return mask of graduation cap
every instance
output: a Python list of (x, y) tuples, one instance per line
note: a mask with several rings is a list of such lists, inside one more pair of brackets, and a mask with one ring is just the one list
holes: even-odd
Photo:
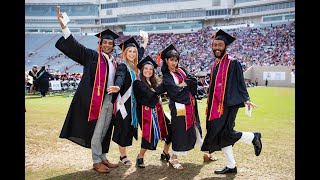
[(175, 50), (178, 54), (179, 56), (180, 54), (174, 46), (172, 43), (171, 45), (170, 45), (160, 52), (161, 54), (161, 59), (164, 60), (167, 52), (171, 50)]
[(171, 44), (163, 50), (159, 52), (158, 56), (157, 60), (158, 58), (158, 65), (160, 65), (161, 58), (163, 60), (164, 60), (167, 52), (171, 50), (175, 50), (178, 54), (179, 55), (180, 55), (176, 48), (175, 48), (173, 44)]
[(148, 55), (149, 56), (147, 56), (143, 59), (137, 64), (137, 68), (141, 70), (141, 69), (145, 64), (149, 64), (154, 66), (154, 68), (157, 68), (158, 66), (154, 60)]
[(226, 46), (232, 43), (235, 39), (235, 38), (230, 35), (222, 30), (221, 29), (212, 36), (213, 40), (223, 40), (225, 42)]
[(97, 37), (101, 39), (101, 40), (104, 39), (109, 39), (114, 40), (118, 38), (120, 36), (118, 35), (109, 29), (107, 29), (95, 35)]
[(119, 46), (122, 50), (123, 51), (128, 47), (136, 47), (138, 49), (140, 47), (137, 41), (132, 37), (128, 39), (119, 45)]

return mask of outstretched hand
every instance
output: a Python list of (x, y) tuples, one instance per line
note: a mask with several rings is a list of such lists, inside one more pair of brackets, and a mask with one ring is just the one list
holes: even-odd
[(252, 101), (248, 101), (243, 103), (248, 106), (248, 110), (250, 110), (251, 107), (256, 108), (257, 108), (257, 105), (251, 102)]
[(108, 94), (115, 93), (119, 92), (120, 88), (121, 87), (115, 86), (109, 86), (107, 89)]

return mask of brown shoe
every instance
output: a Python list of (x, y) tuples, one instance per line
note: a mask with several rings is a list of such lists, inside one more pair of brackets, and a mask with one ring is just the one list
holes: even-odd
[(110, 171), (110, 169), (101, 162), (99, 163), (97, 163), (93, 164), (93, 168), (97, 171), (103, 173), (109, 173)]
[(114, 164), (112, 163), (107, 160), (101, 160), (103, 161), (101, 162), (109, 168), (115, 168), (119, 166), (118, 164)]

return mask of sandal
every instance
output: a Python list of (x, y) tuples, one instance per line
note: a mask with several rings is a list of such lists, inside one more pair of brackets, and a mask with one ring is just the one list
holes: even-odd
[(145, 168), (144, 161), (144, 159), (142, 158), (138, 158), (137, 156), (136, 162), (136, 166), (140, 168)]
[(162, 152), (160, 160), (165, 161), (167, 161), (167, 163), (170, 159), (170, 154), (168, 153), (167, 155), (163, 150), (163, 154)]
[(176, 169), (181, 170), (183, 170), (184, 169), (182, 165), (178, 162), (178, 159), (173, 159), (169, 160), (169, 165)]
[(204, 162), (217, 161), (218, 159), (218, 158), (210, 154), (204, 154), (203, 158)]
[(128, 166), (132, 165), (132, 162), (126, 157), (128, 156), (123, 156), (122, 158), (120, 155), (120, 161), (118, 161), (124, 164), (124, 165), (128, 165)]

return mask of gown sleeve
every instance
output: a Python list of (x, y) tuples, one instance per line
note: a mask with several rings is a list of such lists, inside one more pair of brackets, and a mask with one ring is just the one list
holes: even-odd
[(154, 92), (144, 85), (142, 81), (138, 80), (135, 80), (133, 84), (134, 95), (135, 95), (137, 102), (143, 105), (145, 105), (149, 107), (154, 108), (157, 102), (158, 102), (158, 98), (155, 92)]
[(155, 97), (156, 95), (157, 97), (156, 92), (154, 92), (149, 89), (144, 85), (142, 81), (138, 80), (135, 80), (133, 84), (133, 88), (135, 96), (138, 97), (146, 98), (150, 99)]
[(164, 86), (167, 91), (169, 98), (176, 102), (184, 104), (190, 104), (189, 91), (190, 90), (186, 87), (180, 87), (176, 85), (173, 79), (173, 78), (170, 73), (164, 73), (163, 76), (163, 82)]
[(143, 48), (142, 46), (138, 48), (138, 62), (142, 59), (145, 51), (144, 46)]
[(250, 98), (247, 90), (247, 86), (246, 88), (244, 77), (242, 67), (239, 61), (237, 61), (236, 64), (236, 74), (238, 85), (239, 94), (242, 96), (243, 100), (243, 102), (250, 101)]
[(127, 68), (125, 64), (122, 63), (118, 65), (116, 71), (115, 75), (114, 86), (117, 86), (121, 88), (123, 85), (124, 84), (127, 70)]
[(229, 67), (228, 73), (228, 77), (226, 90), (225, 99), (225, 105), (228, 106), (233, 106), (244, 107), (244, 102), (250, 100), (248, 92), (245, 84), (242, 67), (239, 61), (233, 60), (232, 60)]
[(65, 37), (62, 37), (56, 42), (55, 47), (71, 59), (80, 64), (84, 66), (86, 66), (90, 63), (89, 61), (98, 54), (98, 52), (94, 50), (87, 48), (76, 40), (72, 34), (66, 39), (63, 38)]
[(198, 85), (197, 78), (196, 80), (195, 76), (191, 75), (190, 74), (186, 69), (182, 68), (181, 69), (186, 73), (187, 77), (185, 80), (184, 80), (187, 85), (188, 88), (192, 95), (195, 96), (197, 93), (197, 89)]

